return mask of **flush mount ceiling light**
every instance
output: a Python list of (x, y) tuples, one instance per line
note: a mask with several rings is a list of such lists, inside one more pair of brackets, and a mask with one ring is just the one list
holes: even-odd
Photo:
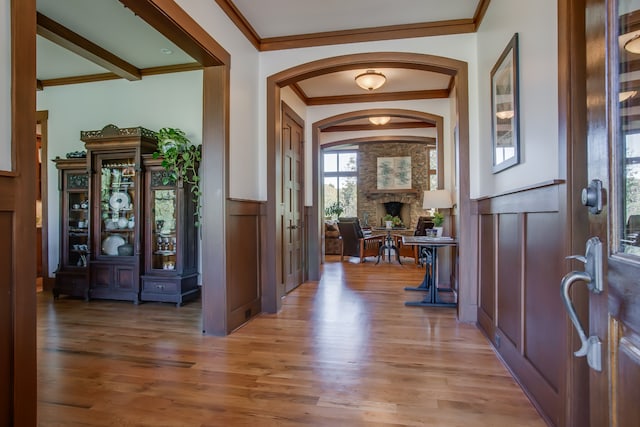
[(377, 125), (384, 125), (388, 123), (391, 119), (391, 117), (389, 116), (377, 116), (373, 117), (369, 117), (368, 119), (372, 124)]
[(619, 102), (623, 102), (637, 95), (637, 91), (633, 90), (632, 91), (628, 91), (620, 92), (619, 95)]
[(512, 110), (503, 110), (505, 111), (500, 111), (496, 113), (496, 117), (499, 119), (503, 120), (505, 119), (509, 119), (513, 118), (514, 114), (514, 111)]
[(640, 54), (640, 35), (636, 35), (636, 36), (627, 41), (624, 45), (624, 49), (629, 52), (632, 53), (636, 54)]
[(373, 70), (367, 70), (366, 72), (358, 75), (355, 78), (356, 83), (363, 89), (371, 91), (379, 88), (386, 82), (386, 78), (384, 74), (377, 72)]

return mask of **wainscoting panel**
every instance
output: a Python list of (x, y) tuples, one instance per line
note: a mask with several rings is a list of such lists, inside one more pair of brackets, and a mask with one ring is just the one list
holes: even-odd
[(521, 289), (522, 283), (521, 277), (522, 267), (521, 258), (522, 228), (519, 214), (498, 214), (497, 258), (497, 326), (503, 332), (502, 336), (508, 338), (516, 348), (520, 348), (522, 304), (520, 303), (522, 295)]
[(261, 203), (251, 201), (229, 200), (227, 205), (230, 213), (227, 218), (227, 271), (228, 277), (227, 296), (228, 318), (228, 332), (232, 331), (254, 316), (261, 312), (261, 272), (260, 268), (261, 246), (261, 219), (260, 215)]
[(563, 275), (562, 268), (562, 256), (558, 254), (559, 260), (549, 260), (550, 254), (557, 254), (562, 246), (562, 222), (559, 213), (533, 213), (527, 214), (526, 235), (529, 249), (526, 253), (525, 263), (527, 267), (525, 271), (525, 299), (526, 303), (525, 324), (525, 356), (538, 370), (552, 388), (557, 391), (559, 389), (560, 365), (557, 360), (559, 355), (555, 350), (563, 347), (562, 337), (555, 333), (541, 333), (541, 331), (553, 331), (559, 328), (556, 317), (548, 313), (565, 313), (560, 296), (559, 283)]
[(562, 182), (553, 182), (503, 195), (476, 200), (476, 208), (479, 231), (479, 292), (480, 308), (478, 316), (478, 325), (492, 342), (497, 351), (534, 403), (551, 424), (558, 425), (561, 418), (562, 398), (560, 387), (562, 383), (567, 327), (566, 317), (560, 297), (559, 285), (565, 267), (564, 252), (566, 236), (560, 198)]
[(479, 239), (482, 249), (479, 254), (479, 277), (480, 281), (479, 285), (480, 293), (479, 302), (478, 321), (482, 328), (490, 337), (494, 337), (495, 325), (496, 290), (495, 281), (495, 241), (494, 234), (495, 232), (493, 215), (479, 215)]
[[(11, 274), (13, 263), (13, 239), (9, 238), (4, 238), (0, 244), (1, 252), (3, 255), (0, 259), (0, 267), (4, 273), (0, 277), (0, 319), (0, 358), (0, 378), (2, 378), (0, 389), (0, 425), (10, 425), (12, 417), (11, 415), (13, 410), (12, 404), (13, 382), (13, 361), (11, 357), (14, 353), (14, 340), (12, 324), (13, 324), (12, 302), (13, 298), (12, 291), (12, 282), (13, 278)], [(0, 230), (4, 236), (11, 236), (13, 232), (12, 212), (0, 212)]]

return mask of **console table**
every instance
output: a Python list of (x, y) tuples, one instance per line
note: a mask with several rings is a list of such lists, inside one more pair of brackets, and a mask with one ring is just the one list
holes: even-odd
[(439, 299), (438, 291), (449, 292), (453, 290), (446, 288), (438, 288), (437, 283), (437, 258), (438, 248), (443, 247), (452, 247), (457, 248), (457, 241), (449, 237), (442, 237), (438, 238), (423, 236), (403, 236), (402, 241), (404, 245), (417, 245), (421, 248), (429, 248), (431, 252), (432, 262), (432, 273), (430, 274), (427, 266), (425, 266), (425, 274), (422, 282), (416, 287), (405, 287), (405, 290), (416, 291), (428, 291), (428, 293), (421, 301), (411, 301), (405, 302), (405, 306), (434, 307), (454, 307), (458, 304), (455, 302), (446, 302)]

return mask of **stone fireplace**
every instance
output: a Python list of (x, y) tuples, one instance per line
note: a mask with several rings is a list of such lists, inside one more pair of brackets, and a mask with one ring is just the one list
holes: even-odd
[[(385, 204), (390, 203), (399, 208), (399, 215), (406, 227), (413, 229), (417, 224), (418, 217), (424, 216), (425, 212), (422, 208), (422, 192), (428, 189), (428, 148), (426, 144), (412, 143), (387, 143), (365, 143), (359, 145), (358, 168), (358, 215), (362, 224), (374, 227), (384, 226), (382, 219), (387, 213)], [(412, 181), (410, 189), (394, 190), (377, 190), (377, 157), (411, 156), (411, 175)]]
[(402, 220), (403, 224), (407, 225), (411, 223), (411, 207), (409, 203), (405, 203), (397, 201), (390, 201), (386, 202), (377, 203), (376, 208), (376, 214), (375, 218), (380, 218), (381, 223), (376, 225), (384, 225), (382, 222), (382, 218), (387, 214), (394, 216), (398, 216)]

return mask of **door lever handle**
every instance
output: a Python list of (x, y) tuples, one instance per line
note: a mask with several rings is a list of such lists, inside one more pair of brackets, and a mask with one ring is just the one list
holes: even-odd
[(602, 244), (598, 237), (592, 237), (587, 242), (587, 247), (585, 256), (576, 255), (567, 257), (567, 259), (577, 259), (585, 264), (585, 271), (574, 271), (570, 272), (564, 276), (561, 282), (561, 293), (562, 299), (571, 321), (576, 329), (581, 341), (581, 348), (573, 353), (577, 357), (587, 356), (588, 365), (597, 372), (602, 370), (601, 342), (597, 336), (587, 336), (579, 320), (574, 306), (569, 295), (569, 291), (572, 284), (578, 281), (585, 282), (591, 292), (597, 294), (601, 293), (603, 289), (602, 260)]

